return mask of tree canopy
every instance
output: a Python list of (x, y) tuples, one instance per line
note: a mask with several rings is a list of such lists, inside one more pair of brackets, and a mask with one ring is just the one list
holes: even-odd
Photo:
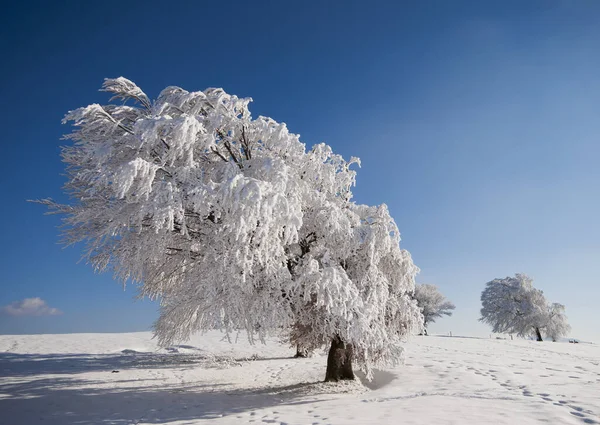
[(347, 161), (323, 143), (308, 149), (285, 125), (267, 117), (252, 118), (248, 108), (251, 98), (238, 98), (219, 89), (189, 92), (177, 87), (166, 87), (154, 102), (129, 79), (106, 79), (102, 89), (119, 102), (106, 105), (92, 104), (67, 113), (64, 122), (71, 122), (75, 128), (66, 138), (74, 143), (61, 149), (67, 168), (66, 190), (72, 202), (64, 206), (48, 199), (43, 201), (53, 212), (65, 214), (64, 236), (66, 244), (84, 242), (84, 257), (98, 271), (112, 270), (117, 279), (136, 284), (141, 295), (160, 300), (161, 308), (155, 331), (161, 345), (188, 338), (194, 332), (205, 329), (246, 330), (251, 340), (262, 339), (273, 329), (301, 329), (293, 338), (307, 347), (320, 346), (333, 340), (352, 348), (352, 357), (368, 372), (372, 366), (395, 363), (400, 357), (402, 339), (421, 324), (420, 311), (412, 297), (417, 269), (407, 251), (399, 248), (400, 233), (386, 205), (370, 206), (353, 203), (351, 187), (355, 184), (357, 157)]

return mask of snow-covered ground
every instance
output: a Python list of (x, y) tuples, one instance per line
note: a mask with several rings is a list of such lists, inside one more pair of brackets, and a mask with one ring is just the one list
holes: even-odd
[(595, 345), (450, 337), (414, 337), (406, 345), (406, 364), (393, 370), (377, 371), (372, 382), (338, 385), (321, 383), (325, 370), (325, 356), (321, 354), (309, 359), (292, 359), (293, 351), (273, 340), (267, 345), (250, 346), (242, 336), (237, 344), (228, 344), (218, 332), (212, 332), (170, 349), (157, 349), (150, 333), (0, 336), (0, 425), (141, 424), (329, 424), (567, 424), (600, 424), (600, 347)]

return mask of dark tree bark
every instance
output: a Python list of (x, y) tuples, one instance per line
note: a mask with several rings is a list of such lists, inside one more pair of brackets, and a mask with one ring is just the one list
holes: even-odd
[(304, 358), (308, 357), (308, 353), (307, 350), (301, 348), (299, 344), (297, 344), (297, 351), (294, 357), (295, 358)]
[(539, 328), (537, 326), (535, 329), (537, 340), (538, 341), (543, 341), (543, 339)]
[(336, 382), (340, 380), (354, 380), (355, 378), (352, 368), (353, 349), (351, 344), (344, 343), (339, 336), (336, 335), (332, 340), (332, 343), (328, 355), (325, 382)]

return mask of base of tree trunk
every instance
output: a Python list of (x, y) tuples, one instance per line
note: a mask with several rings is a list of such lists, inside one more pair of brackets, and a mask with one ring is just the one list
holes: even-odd
[(338, 335), (332, 339), (332, 343), (328, 355), (325, 382), (336, 382), (342, 380), (354, 380), (355, 378), (352, 368), (353, 349), (351, 344), (344, 343)]
[(308, 356), (308, 354), (307, 350), (301, 349), (299, 345), (297, 347), (297, 351), (294, 357), (295, 358), (307, 358)]
[(541, 333), (539, 329), (540, 328), (535, 328), (536, 335), (537, 339), (538, 342), (542, 342), (543, 340)]

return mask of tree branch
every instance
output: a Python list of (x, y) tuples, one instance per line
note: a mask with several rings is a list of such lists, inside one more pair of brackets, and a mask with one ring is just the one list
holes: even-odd
[(247, 160), (251, 160), (251, 149), (245, 131), (245, 127), (246, 126), (242, 125), (242, 133), (240, 139), (240, 141), (243, 146), (245, 155)]
[(216, 154), (225, 162), (229, 162), (226, 157), (223, 156), (216, 148), (212, 147), (211, 146), (211, 151)]
[(231, 145), (229, 141), (225, 141), (224, 144), (234, 162), (235, 162), (241, 170), (242, 166), (240, 161), (236, 156), (233, 151), (231, 147)]

